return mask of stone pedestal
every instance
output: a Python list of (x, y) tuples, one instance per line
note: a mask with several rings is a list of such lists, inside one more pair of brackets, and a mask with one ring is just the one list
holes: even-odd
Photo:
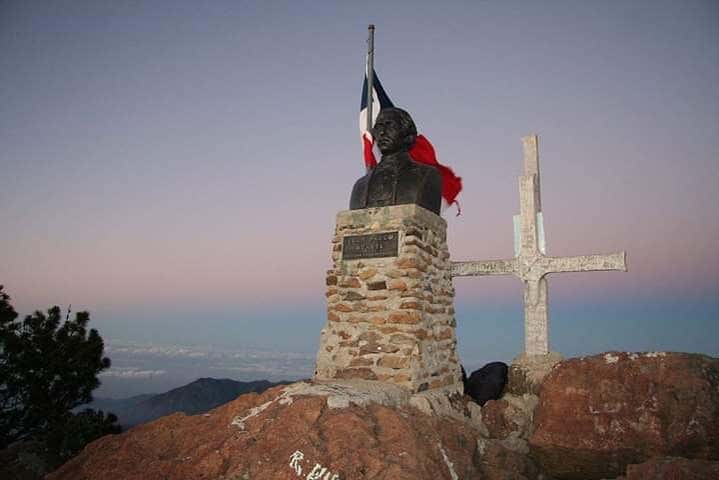
[(414, 392), (448, 386), (461, 386), (461, 372), (456, 350), (455, 324), (453, 303), (454, 291), (452, 286), (449, 256), (446, 243), (446, 222), (440, 217), (417, 205), (392, 206), (338, 212), (332, 252), (333, 267), (327, 274), (327, 322), (321, 333), (315, 376), (315, 380), (352, 379), (376, 380), (405, 386)]

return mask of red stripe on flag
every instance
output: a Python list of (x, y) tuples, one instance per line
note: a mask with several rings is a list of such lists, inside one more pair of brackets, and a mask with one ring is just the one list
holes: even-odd
[(365, 165), (367, 169), (371, 169), (375, 167), (377, 163), (373, 150), (373, 143), (370, 139), (368, 134), (364, 133), (362, 136), (363, 146), (363, 154)]
[(442, 195), (449, 206), (457, 202), (458, 213), (459, 215), (459, 205), (456, 198), (462, 189), (462, 182), (461, 178), (455, 175), (451, 168), (441, 164), (437, 161), (435, 151), (431, 143), (421, 134), (417, 136), (415, 144), (409, 151), (411, 158), (415, 161), (436, 167), (440, 173), (442, 182)]

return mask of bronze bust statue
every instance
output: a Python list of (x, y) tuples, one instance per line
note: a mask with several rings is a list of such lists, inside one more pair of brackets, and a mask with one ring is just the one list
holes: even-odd
[(376, 142), (382, 154), (381, 160), (377, 166), (356, 182), (353, 188), (350, 200), (350, 210), (405, 204), (417, 204), (439, 215), (441, 206), (441, 177), (437, 169), (431, 166), (414, 162), (408, 154), (416, 139), (417, 133), (416, 127), (409, 113), (399, 108), (385, 108), (380, 111), (372, 132)]

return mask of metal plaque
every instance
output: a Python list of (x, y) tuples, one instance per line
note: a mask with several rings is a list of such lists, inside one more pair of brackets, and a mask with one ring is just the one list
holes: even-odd
[(389, 257), (398, 256), (398, 231), (373, 234), (344, 236), (343, 240), (342, 251), (342, 259), (346, 260)]

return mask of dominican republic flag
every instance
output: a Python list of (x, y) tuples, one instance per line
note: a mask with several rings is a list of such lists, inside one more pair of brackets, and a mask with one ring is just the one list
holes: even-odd
[[(424, 135), (418, 134), (414, 145), (409, 151), (409, 155), (414, 161), (434, 166), (440, 172), (442, 181), (442, 212), (453, 204), (457, 204), (457, 216), (461, 212), (456, 198), (462, 189), (462, 180), (454, 174), (451, 168), (438, 163), (434, 148)], [(362, 95), (359, 119), (359, 125), (363, 149), (364, 162), (368, 171), (377, 165), (377, 159), (382, 156), (375, 144), (371, 132), (367, 131), (367, 76), (365, 75), (362, 91)], [(372, 124), (373, 126), (381, 109), (395, 107), (389, 98), (381, 84), (375, 71), (373, 77), (373, 87)]]

